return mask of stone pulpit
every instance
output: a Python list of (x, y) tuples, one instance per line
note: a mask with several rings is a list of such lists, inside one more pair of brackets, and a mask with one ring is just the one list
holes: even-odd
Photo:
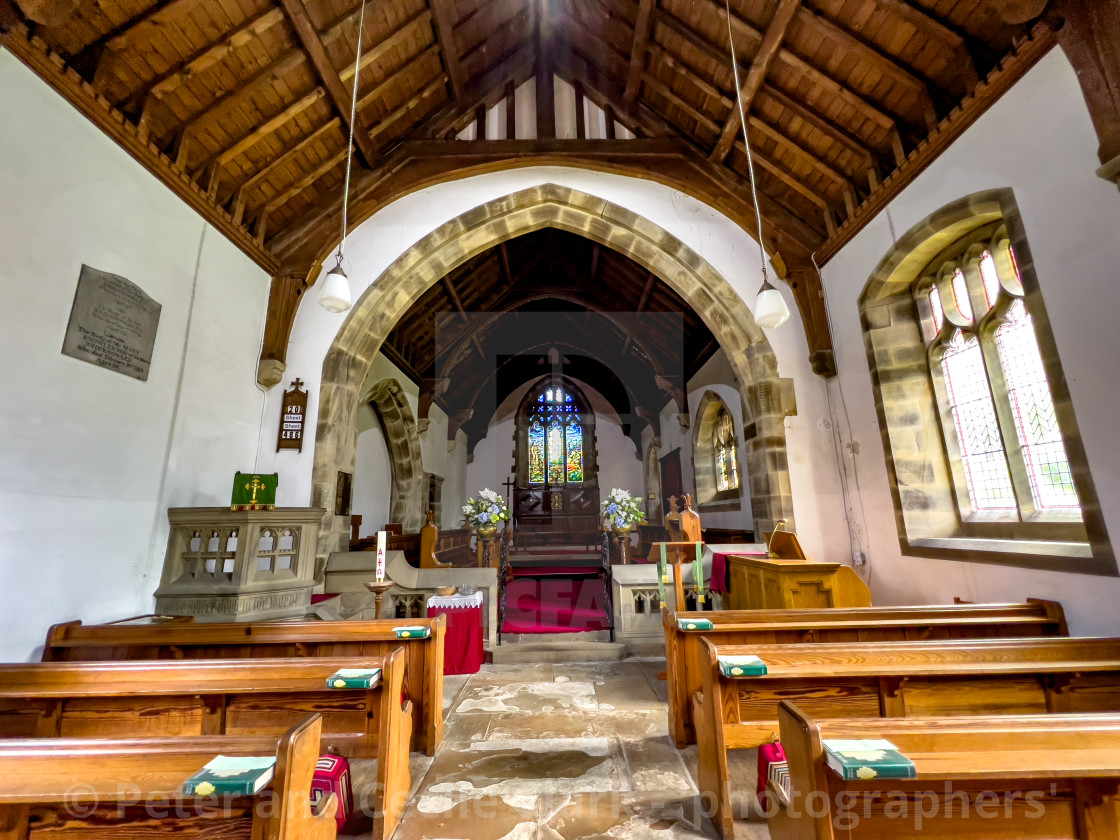
[(313, 508), (288, 508), (241, 510), (220, 507), (168, 509), (170, 531), (160, 587), (155, 593), (157, 613), (169, 615), (189, 615), (205, 621), (250, 621), (301, 617), (308, 612), (315, 579), (315, 555), (319, 527), (324, 510)]

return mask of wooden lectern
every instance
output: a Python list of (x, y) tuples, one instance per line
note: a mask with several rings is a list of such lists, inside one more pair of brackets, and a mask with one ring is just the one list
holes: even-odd
[(851, 567), (835, 562), (818, 562), (807, 558), (795, 534), (777, 530), (771, 534), (769, 542), (771, 556), (728, 555), (729, 590), (725, 598), (727, 608), (732, 610), (849, 607), (871, 606), (870, 589)]

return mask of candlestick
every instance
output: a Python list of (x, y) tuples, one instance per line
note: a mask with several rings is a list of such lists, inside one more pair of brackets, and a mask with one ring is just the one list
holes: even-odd
[(383, 582), (385, 578), (385, 558), (386, 552), (387, 532), (383, 531), (378, 531), (377, 536), (376, 565), (376, 582), (379, 583)]

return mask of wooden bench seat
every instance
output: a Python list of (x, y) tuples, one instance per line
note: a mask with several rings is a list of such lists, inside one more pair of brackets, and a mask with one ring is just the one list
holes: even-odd
[[(696, 742), (689, 698), (701, 689), (706, 659), (700, 641), (706, 637), (716, 644), (798, 644), (818, 642), (860, 642), (1068, 636), (1063, 610), (1057, 602), (1032, 599), (1022, 604), (995, 604), (795, 610), (761, 610), (663, 613), (666, 648), (670, 730), (679, 749)], [(702, 631), (679, 630), (678, 620), (711, 620), (715, 629)]]
[[(404, 654), (400, 647), (384, 657), (294, 659), (222, 660), (20, 664), (0, 665), (0, 738), (27, 737), (45, 738), (228, 735), (278, 735), (311, 713), (321, 714), (322, 752), (331, 746), (349, 758), (377, 758), (376, 808), (398, 820), (410, 789), (409, 750), (412, 722), (412, 701), (401, 702)], [(382, 669), (382, 683), (373, 689), (337, 689), (327, 687), (327, 678), (341, 668), (378, 668)]]
[[(8, 840), (55, 837), (145, 837), (168, 833), (180, 838), (252, 837), (256, 840), (332, 840), (336, 835), (335, 813), (339, 803), (333, 793), (319, 802), (316, 812), (309, 806), (309, 793), (320, 745), (320, 717), (314, 714), (279, 736), (170, 738), (118, 740), (13, 740), (0, 743), (0, 836)], [(239, 756), (277, 755), (275, 779), (258, 796), (227, 799), (184, 799), (179, 795), (183, 782), (219, 754)], [(388, 837), (383, 824), (374, 837)]]
[[(697, 735), (700, 792), (715, 797), (716, 816), (712, 818), (729, 839), (730, 815), (727, 750), (753, 748), (778, 738), (777, 708), (782, 700), (793, 701), (809, 714), (820, 717), (891, 717), (1058, 713), (1120, 712), (1120, 638), (1058, 638), (1050, 639), (1018, 639), (786, 645), (716, 646), (706, 639), (702, 641), (707, 660), (702, 691), (691, 698)], [(754, 654), (768, 665), (767, 675), (732, 679), (720, 675), (717, 656)]]
[[(415, 708), (412, 749), (434, 755), (443, 733), (443, 678), (446, 617), (441, 615), (432, 618), (400, 620), (215, 623), (182, 622), (154, 625), (85, 625), (78, 621), (53, 626), (48, 632), (43, 655), (43, 661), (107, 661), (169, 659), (234, 659), (284, 657), (352, 657), (381, 656), (401, 646), (405, 656), (404, 691)], [(431, 635), (426, 639), (398, 639), (392, 629), (404, 625), (429, 627)]]
[[(776, 786), (769, 828), (771, 840), (800, 840), (804, 838), (878, 838), (916, 836), (932, 838), (1106, 838), (1120, 837), (1117, 790), (1120, 785), (1120, 715), (1070, 715), (943, 718), (816, 720), (795, 705), (784, 701), (779, 710), (780, 733), (790, 768), (791, 788), (789, 801)], [(845, 781), (826, 766), (822, 742), (826, 739), (886, 739), (916, 764), (917, 777), (904, 780)]]

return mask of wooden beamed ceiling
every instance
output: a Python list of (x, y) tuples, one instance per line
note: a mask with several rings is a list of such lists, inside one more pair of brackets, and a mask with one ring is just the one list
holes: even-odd
[[(382, 352), (421, 387), (420, 419), (426, 419), (429, 406), (437, 403), (450, 418), (460, 418), (448, 432), (451, 440), (461, 426), (472, 443), (485, 436), (495, 409), (518, 387), (551, 372), (562, 372), (593, 386), (610, 401), (637, 442), (645, 425), (657, 426), (661, 410), (671, 398), (686, 412), (684, 385), (712, 356), (718, 345), (700, 317), (666, 283), (624, 255), (572, 233), (546, 228), (492, 247), (452, 271), (414, 303), (383, 343)], [(557, 348), (561, 358), (555, 369), (546, 362), (551, 348)]]
[[(275, 277), (314, 280), (319, 261), (336, 245), (353, 86), (358, 83), (351, 221), (355, 225), (397, 197), (442, 180), (513, 166), (558, 163), (649, 178), (690, 193), (756, 234), (736, 97), (741, 94), (751, 133), (766, 248), (802, 278), (814, 254), (821, 265), (1055, 42), (1051, 26), (1037, 20), (1009, 25), (989, 0), (733, 0), (731, 18), (742, 86), (737, 92), (728, 51), (728, 21), (722, 0), (397, 0), (367, 4), (359, 73), (354, 73), (360, 5), (346, 0), (0, 0), (1, 42)], [(831, 342), (819, 295), (803, 290), (797, 297), (820, 372), (829, 373)], [(530, 125), (507, 106), (505, 124), (485, 138), (487, 112), (535, 77), (537, 112)], [(558, 100), (575, 92), (575, 126), (557, 122)], [(295, 311), (290, 301), (273, 301), (273, 312)], [(270, 335), (286, 337), (289, 324), (270, 325)], [(284, 347), (273, 345), (265, 355), (283, 361)], [(301, 284), (274, 282), (274, 294)], [(455, 139), (473, 123), (472, 140)]]

